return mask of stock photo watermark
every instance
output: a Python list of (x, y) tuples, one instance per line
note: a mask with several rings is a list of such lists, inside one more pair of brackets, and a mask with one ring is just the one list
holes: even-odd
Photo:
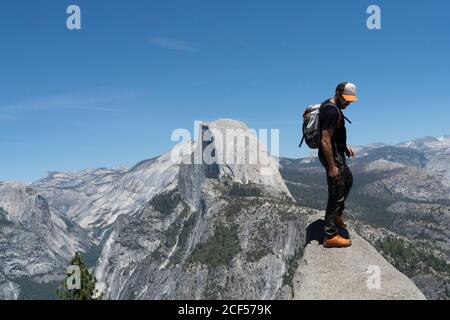
[(371, 15), (367, 18), (366, 25), (369, 30), (380, 30), (381, 28), (381, 8), (377, 5), (371, 5), (367, 8), (366, 13)]
[(80, 290), (81, 288), (81, 271), (79, 266), (77, 265), (70, 265), (66, 270), (68, 277), (66, 281), (66, 285), (68, 290)]
[(366, 282), (367, 288), (370, 290), (381, 290), (381, 269), (379, 266), (375, 265), (371, 265), (367, 267), (366, 273), (370, 275), (369, 276)]
[[(66, 20), (66, 26), (68, 30), (81, 30), (81, 8), (77, 5), (73, 4), (68, 6), (66, 10), (66, 14), (69, 15)], [(379, 30), (382, 28), (381, 21), (381, 9), (379, 5), (372, 4), (367, 7), (366, 12), (369, 16), (366, 21), (366, 25), (369, 30)]]
[(68, 30), (81, 30), (81, 8), (77, 5), (70, 5), (69, 7), (68, 5), (66, 12), (69, 16), (67, 18), (66, 22), (66, 26)]
[[(279, 129), (263, 129), (233, 128), (217, 127), (213, 124), (204, 123), (200, 121), (194, 121), (194, 136), (199, 137), (197, 142), (194, 146), (191, 133), (188, 129), (182, 128), (175, 129), (171, 135), (171, 141), (179, 142), (180, 147), (172, 149), (171, 156), (171, 161), (175, 164), (181, 164), (212, 165), (214, 164), (231, 166), (236, 165), (257, 165), (261, 167), (261, 174), (266, 175), (273, 174), (273, 170), (269, 169), (274, 165), (278, 167), (279, 149)], [(266, 148), (270, 143), (270, 153)]]

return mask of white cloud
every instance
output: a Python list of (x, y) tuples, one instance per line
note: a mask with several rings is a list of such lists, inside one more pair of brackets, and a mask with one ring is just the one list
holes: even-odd
[(196, 51), (198, 50), (191, 45), (191, 44), (184, 41), (172, 39), (164, 38), (153, 38), (148, 41), (151, 45), (156, 46), (162, 48), (179, 51), (197, 52)]
[(117, 111), (119, 109), (108, 106), (111, 104), (122, 98), (116, 94), (108, 96), (84, 96), (66, 95), (47, 97), (24, 101), (0, 107), (0, 121), (6, 121), (16, 119), (21, 114), (40, 111), (50, 111), (73, 110), (86, 111), (109, 112)]

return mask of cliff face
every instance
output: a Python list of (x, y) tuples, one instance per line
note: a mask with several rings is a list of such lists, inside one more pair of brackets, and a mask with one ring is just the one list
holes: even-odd
[(20, 292), (20, 287), (18, 283), (25, 279), (33, 278), (36, 282), (45, 283), (55, 281), (64, 276), (63, 271), (71, 255), (76, 251), (86, 251), (91, 245), (91, 241), (80, 227), (59, 213), (51, 209), (46, 199), (31, 187), (20, 183), (0, 183), (0, 298), (11, 299), (18, 299)]
[(308, 234), (309, 240), (294, 277), (294, 299), (305, 300), (325, 300), (329, 299), (336, 300), (422, 300), (426, 299), (422, 292), (418, 289), (414, 283), (385, 260), (380, 253), (352, 229), (348, 230), (352, 241), (352, 246), (344, 249), (327, 249), (320, 245), (323, 238), (323, 215), (315, 215), (309, 217), (311, 222)]
[[(209, 134), (209, 141), (193, 144), (190, 153), (184, 156), (193, 161), (197, 151), (204, 155), (205, 150), (218, 159), (225, 159), (228, 153), (235, 156), (233, 162), (221, 162), (181, 163), (175, 188), (150, 201), (135, 214), (119, 218), (102, 253), (96, 274), (108, 296), (114, 299), (136, 298), (141, 299), (205, 299), (209, 298), (224, 299), (261, 299), (290, 298), (292, 294), (292, 276), (304, 246), (307, 209), (296, 206), (272, 159), (267, 154), (266, 148), (258, 147), (255, 135), (248, 135), (248, 152), (256, 153), (256, 159), (263, 159), (265, 166), (257, 161), (249, 166), (247, 159), (238, 159), (241, 155), (234, 147), (236, 143), (223, 139), (226, 129), (247, 130), (242, 123), (230, 120), (219, 120), (202, 126), (201, 135)], [(171, 205), (160, 206), (160, 202)]]
[(210, 154), (213, 154), (213, 158), (219, 163), (213, 165), (217, 169), (211, 168), (208, 164), (206, 172), (211, 173), (217, 172), (217, 177), (221, 182), (227, 179), (244, 184), (249, 183), (254, 183), (259, 185), (269, 191), (273, 191), (274, 194), (285, 193), (289, 198), (291, 196), (279, 172), (276, 160), (268, 153), (267, 148), (258, 138), (254, 132), (247, 128), (245, 124), (239, 121), (228, 119), (221, 119), (213, 122), (202, 124), (202, 140), (210, 140), (202, 143), (202, 152), (205, 158)]
[(138, 164), (129, 170), (107, 170), (103, 169), (91, 170), (77, 174), (54, 174), (32, 185), (50, 199), (62, 199), (54, 202), (59, 207), (64, 207), (66, 215), (80, 225), (83, 229), (88, 230), (90, 235), (98, 242), (102, 240), (118, 217), (123, 214), (129, 214), (135, 211), (149, 199), (158, 193), (168, 189), (173, 188), (172, 184), (178, 174), (178, 168), (170, 163), (171, 153), (169, 152), (157, 158), (144, 161)]
[(200, 192), (201, 211), (193, 210), (179, 198), (177, 192), (166, 196), (174, 200), (172, 211), (160, 212), (150, 203), (134, 216), (120, 219), (116, 225), (103, 251), (96, 274), (106, 288), (108, 296), (113, 299), (243, 299), (262, 299), (289, 298), (291, 294), (294, 267), (302, 252), (305, 238), (305, 218), (308, 212), (291, 202), (269, 197), (257, 197), (249, 195), (259, 189), (247, 186), (242, 187), (240, 196), (231, 188), (225, 187), (212, 180), (206, 180)]

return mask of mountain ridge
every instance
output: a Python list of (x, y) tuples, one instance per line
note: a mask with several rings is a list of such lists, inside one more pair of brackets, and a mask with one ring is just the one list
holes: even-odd
[[(323, 214), (307, 207), (286, 184), (287, 179), (280, 174), (275, 160), (268, 155), (266, 146), (256, 143), (256, 148), (250, 144), (257, 141), (256, 135), (247, 133), (245, 124), (231, 119), (222, 119), (203, 123), (199, 134), (209, 134), (210, 139), (200, 143), (191, 141), (178, 144), (164, 155), (139, 162), (129, 169), (88, 169), (72, 173), (51, 173), (29, 186), (47, 201), (49, 210), (62, 219), (78, 224), (89, 245), (81, 251), (87, 251), (91, 247), (100, 246), (101, 252), (95, 270), (101, 288), (112, 299), (173, 299), (186, 298), (201, 299), (208, 298), (237, 299), (241, 297), (275, 299), (290, 299), (294, 297), (294, 277), (305, 249), (309, 214)], [(246, 160), (236, 149), (234, 141), (221, 144), (220, 137), (228, 128), (243, 130), (248, 142), (249, 153), (264, 161), (251, 165), (231, 163), (215, 164), (188, 162), (194, 160), (194, 151), (210, 151), (219, 156), (234, 154), (235, 159)], [(0, 285), (6, 297), (17, 298), (20, 290), (11, 275), (0, 270)], [(388, 160), (384, 160), (368, 171), (384, 170)], [(281, 171), (287, 162), (281, 158)], [(309, 171), (316, 170), (312, 160)], [(183, 149), (190, 149), (186, 154), (179, 155)], [(173, 155), (180, 161), (173, 164)], [(266, 168), (269, 176), (261, 175)], [(290, 160), (291, 165), (301, 161)]]

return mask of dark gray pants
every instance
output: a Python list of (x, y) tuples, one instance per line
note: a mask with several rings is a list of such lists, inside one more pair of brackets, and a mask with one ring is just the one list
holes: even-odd
[(335, 161), (340, 173), (338, 177), (332, 179), (328, 174), (328, 166), (325, 159), (323, 157), (319, 157), (322, 164), (326, 169), (327, 182), (328, 186), (328, 200), (325, 217), (325, 233), (328, 238), (335, 236), (338, 232), (338, 226), (336, 223), (336, 219), (343, 214), (345, 207), (345, 202), (353, 184), (353, 175), (346, 162), (345, 154), (338, 153), (335, 157)]

